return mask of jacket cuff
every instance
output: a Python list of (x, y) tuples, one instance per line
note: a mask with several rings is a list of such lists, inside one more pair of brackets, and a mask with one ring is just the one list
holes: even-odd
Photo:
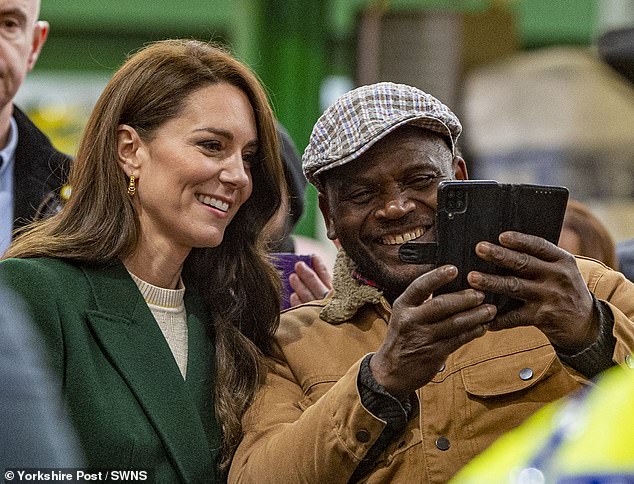
[(358, 379), (358, 388), (362, 404), (366, 409), (376, 417), (386, 422), (389, 429), (393, 432), (398, 433), (405, 428), (409, 419), (412, 415), (412, 411), (414, 407), (411, 396), (404, 401), (400, 401), (386, 391), (384, 387), (375, 380), (370, 368), (370, 361), (374, 353), (366, 355), (361, 362)]
[(614, 320), (614, 316), (607, 303), (599, 300), (592, 294), (594, 309), (599, 316), (599, 334), (597, 340), (585, 349), (573, 355), (568, 355), (558, 352), (557, 353), (560, 360), (585, 376), (590, 379), (614, 365), (613, 356), (616, 344), (616, 339), (613, 334)]

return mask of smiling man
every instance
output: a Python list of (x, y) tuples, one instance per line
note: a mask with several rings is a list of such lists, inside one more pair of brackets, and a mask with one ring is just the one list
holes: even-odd
[[(544, 405), (589, 383), (589, 379), (614, 363), (623, 364), (634, 345), (634, 287), (622, 275), (594, 261), (575, 257), (545, 240), (515, 232), (503, 233), (498, 244), (478, 243), (477, 256), (512, 271), (509, 277), (473, 272), (469, 275), (470, 289), (431, 297), (433, 292), (457, 276), (458, 267), (404, 264), (398, 257), (399, 247), (408, 240), (435, 242), (436, 189), (441, 180), (467, 178), (466, 162), (455, 152), (461, 126), (456, 116), (437, 99), (415, 88), (388, 82), (358, 88), (342, 96), (317, 122), (303, 158), (305, 175), (317, 188), (329, 238), (338, 239), (342, 247), (334, 271), (333, 290), (324, 300), (308, 303), (284, 312), (276, 338), (277, 347), (264, 385), (244, 420), (245, 436), (233, 460), (230, 482), (249, 482), (445, 482), (499, 435), (516, 426)], [(503, 314), (484, 302), (484, 291), (499, 292), (525, 301), (522, 306)]]

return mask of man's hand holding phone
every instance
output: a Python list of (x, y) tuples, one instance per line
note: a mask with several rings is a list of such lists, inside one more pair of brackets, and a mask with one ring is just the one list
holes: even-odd
[(581, 275), (573, 256), (555, 245), (561, 228), (568, 194), (566, 188), (529, 185), (501, 185), (491, 181), (441, 182), (438, 190), (437, 231), (437, 244), (404, 243), (399, 253), (404, 262), (424, 264), (436, 262), (437, 268), (419, 277), (395, 303), (385, 343), (372, 359), (372, 370), (388, 387), (400, 392), (411, 390), (428, 382), (447, 356), (461, 346), (490, 330), (494, 331), (521, 326), (535, 326), (543, 332), (557, 350), (570, 355), (585, 349), (598, 338), (599, 319), (592, 296)]
[(474, 289), (499, 294), (523, 301), (522, 305), (498, 316), (489, 326), (490, 331), (520, 326), (534, 325), (544, 333), (555, 347), (568, 354), (573, 354), (584, 349), (596, 340), (599, 331), (598, 314), (595, 314), (592, 296), (583, 279), (572, 255), (545, 239), (517, 232), (503, 232), (499, 238), (499, 245), (481, 241), (476, 246), (477, 257), (509, 271), (510, 275), (490, 274), (474, 271), (467, 275), (468, 282)]
[(490, 321), (495, 317), (496, 309), (494, 305), (484, 303), (484, 292), (472, 289), (468, 289), (431, 298), (431, 294), (443, 285), (455, 279), (458, 274), (455, 266), (449, 265), (437, 268), (418, 277), (394, 303), (386, 337), (381, 346), (371, 360), (370, 365), (374, 379), (392, 395), (400, 399), (407, 397), (415, 390), (428, 383), (441, 368), (448, 356), (454, 351), (468, 342), (484, 334)]

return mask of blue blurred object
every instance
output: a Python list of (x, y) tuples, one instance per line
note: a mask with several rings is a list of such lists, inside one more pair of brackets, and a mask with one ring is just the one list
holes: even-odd
[(619, 263), (619, 269), (629, 280), (634, 282), (634, 239), (628, 239), (617, 244), (616, 250)]
[(18, 297), (0, 285), (0, 387), (0, 467), (3, 472), (8, 468), (81, 468), (82, 460), (78, 445), (64, 408), (63, 398), (60, 389), (53, 382), (53, 377), (46, 365), (46, 355), (42, 354), (42, 344)]

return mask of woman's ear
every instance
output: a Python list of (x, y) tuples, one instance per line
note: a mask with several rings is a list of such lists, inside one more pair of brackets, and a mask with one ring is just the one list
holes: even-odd
[(117, 130), (117, 151), (119, 164), (128, 177), (132, 175), (138, 177), (138, 171), (142, 166), (144, 150), (144, 144), (136, 130), (129, 125), (121, 124)]

